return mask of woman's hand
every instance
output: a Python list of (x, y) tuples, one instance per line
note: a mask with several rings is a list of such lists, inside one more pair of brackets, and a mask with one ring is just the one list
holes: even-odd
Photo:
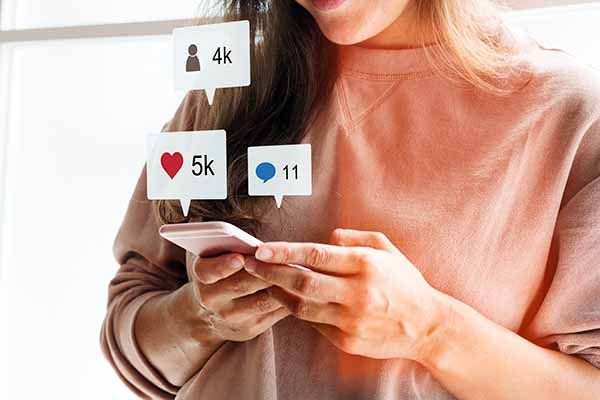
[[(336, 229), (332, 236), (332, 245), (305, 243), (269, 243), (260, 247), (256, 254), (257, 260), (248, 260), (245, 269), (258, 278), (275, 285), (267, 290), (283, 304), (296, 317), (313, 323), (317, 330), (343, 351), (373, 358), (400, 358), (418, 359), (422, 352), (427, 351), (426, 345), (436, 332), (437, 322), (442, 319), (441, 294), (428, 285), (421, 274), (401, 252), (381, 233)], [(298, 264), (311, 269), (306, 270), (283, 264)]]
[(265, 290), (272, 285), (247, 273), (244, 269), (245, 261), (254, 257), (247, 257), (237, 254), (229, 254), (212, 258), (201, 258), (197, 257), (192, 260), (191, 278), (197, 310), (196, 314), (199, 324), (204, 327), (208, 326), (212, 334), (225, 341), (235, 341), (240, 342), (252, 339), (264, 332), (277, 322), (290, 314), (288, 310), (284, 307)]
[(188, 255), (187, 268), (190, 281), (177, 290), (153, 297), (143, 305), (137, 316), (135, 324), (135, 333), (139, 347), (150, 362), (174, 387), (181, 387), (202, 368), (218, 348), (227, 341), (243, 342), (258, 336), (277, 322), (291, 314), (265, 290), (271, 285), (247, 273), (244, 269), (245, 258), (238, 254), (228, 254), (219, 257), (209, 258), (193, 258)]

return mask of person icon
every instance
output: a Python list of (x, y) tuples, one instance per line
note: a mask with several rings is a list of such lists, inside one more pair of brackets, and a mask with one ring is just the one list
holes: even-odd
[(197, 56), (198, 49), (196, 45), (193, 44), (189, 46), (188, 50), (189, 56), (186, 65), (186, 72), (199, 72), (201, 69), (199, 60)]

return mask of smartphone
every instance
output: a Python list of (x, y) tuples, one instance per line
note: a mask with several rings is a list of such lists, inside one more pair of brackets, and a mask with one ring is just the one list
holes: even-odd
[(211, 257), (221, 255), (227, 253), (237, 253), (247, 255), (254, 255), (257, 249), (263, 242), (231, 224), (224, 222), (200, 222), (198, 223), (170, 224), (161, 226), (159, 230), (160, 236), (173, 243), (200, 257)]

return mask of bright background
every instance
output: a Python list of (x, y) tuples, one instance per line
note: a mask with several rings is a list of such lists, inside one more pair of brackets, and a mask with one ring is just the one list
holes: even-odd
[[(133, 397), (120, 382), (101, 355), (98, 342), (100, 326), (105, 310), (107, 285), (118, 267), (111, 254), (111, 247), (132, 190), (144, 161), (144, 138), (146, 133), (159, 131), (172, 114), (184, 94), (172, 90), (170, 37), (158, 35), (44, 41), (31, 39), (30, 29), (38, 29), (39, 39), (52, 32), (53, 27), (142, 22), (151, 27), (154, 21), (189, 18), (195, 15), (197, 1), (131, 0), (0, 0), (0, 384), (0, 396), (4, 399), (127, 399)], [(587, 63), (600, 67), (600, 3), (575, 6), (527, 10), (508, 15), (512, 21), (530, 31), (543, 42), (566, 49)], [(27, 41), (2, 42), (2, 31), (23, 36)], [(520, 9), (528, 2), (519, 1)], [(535, 1), (538, 5), (551, 2)]]

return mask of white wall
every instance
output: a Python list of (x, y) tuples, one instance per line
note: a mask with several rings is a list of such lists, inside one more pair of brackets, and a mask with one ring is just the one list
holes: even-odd
[(585, 63), (600, 69), (600, 3), (595, 2), (577, 6), (557, 7), (544, 9), (513, 12), (508, 15), (508, 20), (524, 29), (540, 40), (544, 45), (564, 49)]
[(158, 132), (177, 106), (182, 95), (172, 91), (170, 76), (170, 37), (150, 37), (19, 44), (2, 49), (4, 55), (11, 51), (8, 115), (1, 117), (9, 128), (2, 131), (4, 139), (8, 139), (4, 175), (0, 270), (0, 387), (5, 399), (36, 399), (49, 398), (104, 399), (127, 398), (127, 394), (99, 353), (99, 328), (105, 309), (107, 284), (117, 269), (110, 248), (144, 159), (144, 134), (150, 132)]
[(1, 25), (3, 30), (14, 29), (24, 29), (95, 24), (163, 20), (183, 18), (187, 18), (194, 15), (198, 4), (204, 4), (209, 0), (179, 0), (175, 1), (155, 0), (61, 0), (2, 0)]
[[(99, 352), (99, 332), (106, 305), (107, 285), (117, 268), (111, 252), (112, 243), (144, 160), (144, 134), (158, 131), (171, 116), (183, 95), (172, 90), (170, 36), (143, 37), (16, 43), (2, 44), (0, 52), (0, 399), (127, 399), (132, 397)], [(189, 17), (194, 15), (194, 1), (130, 1), (3, 0), (3, 29)]]
[[(0, 396), (4, 399), (121, 399), (132, 398), (101, 356), (98, 343), (99, 330), (105, 309), (107, 284), (117, 269), (111, 253), (112, 241), (123, 216), (127, 202), (144, 160), (143, 145), (145, 133), (159, 130), (170, 117), (183, 95), (172, 90), (169, 36), (135, 37), (3, 44), (0, 48)], [(7, 29), (186, 17), (194, 12), (194, 1), (132, 1), (3, 0), (2, 28)], [(566, 47), (586, 62), (600, 66), (600, 6), (530, 12), (510, 16), (517, 23), (526, 27), (544, 40)]]

